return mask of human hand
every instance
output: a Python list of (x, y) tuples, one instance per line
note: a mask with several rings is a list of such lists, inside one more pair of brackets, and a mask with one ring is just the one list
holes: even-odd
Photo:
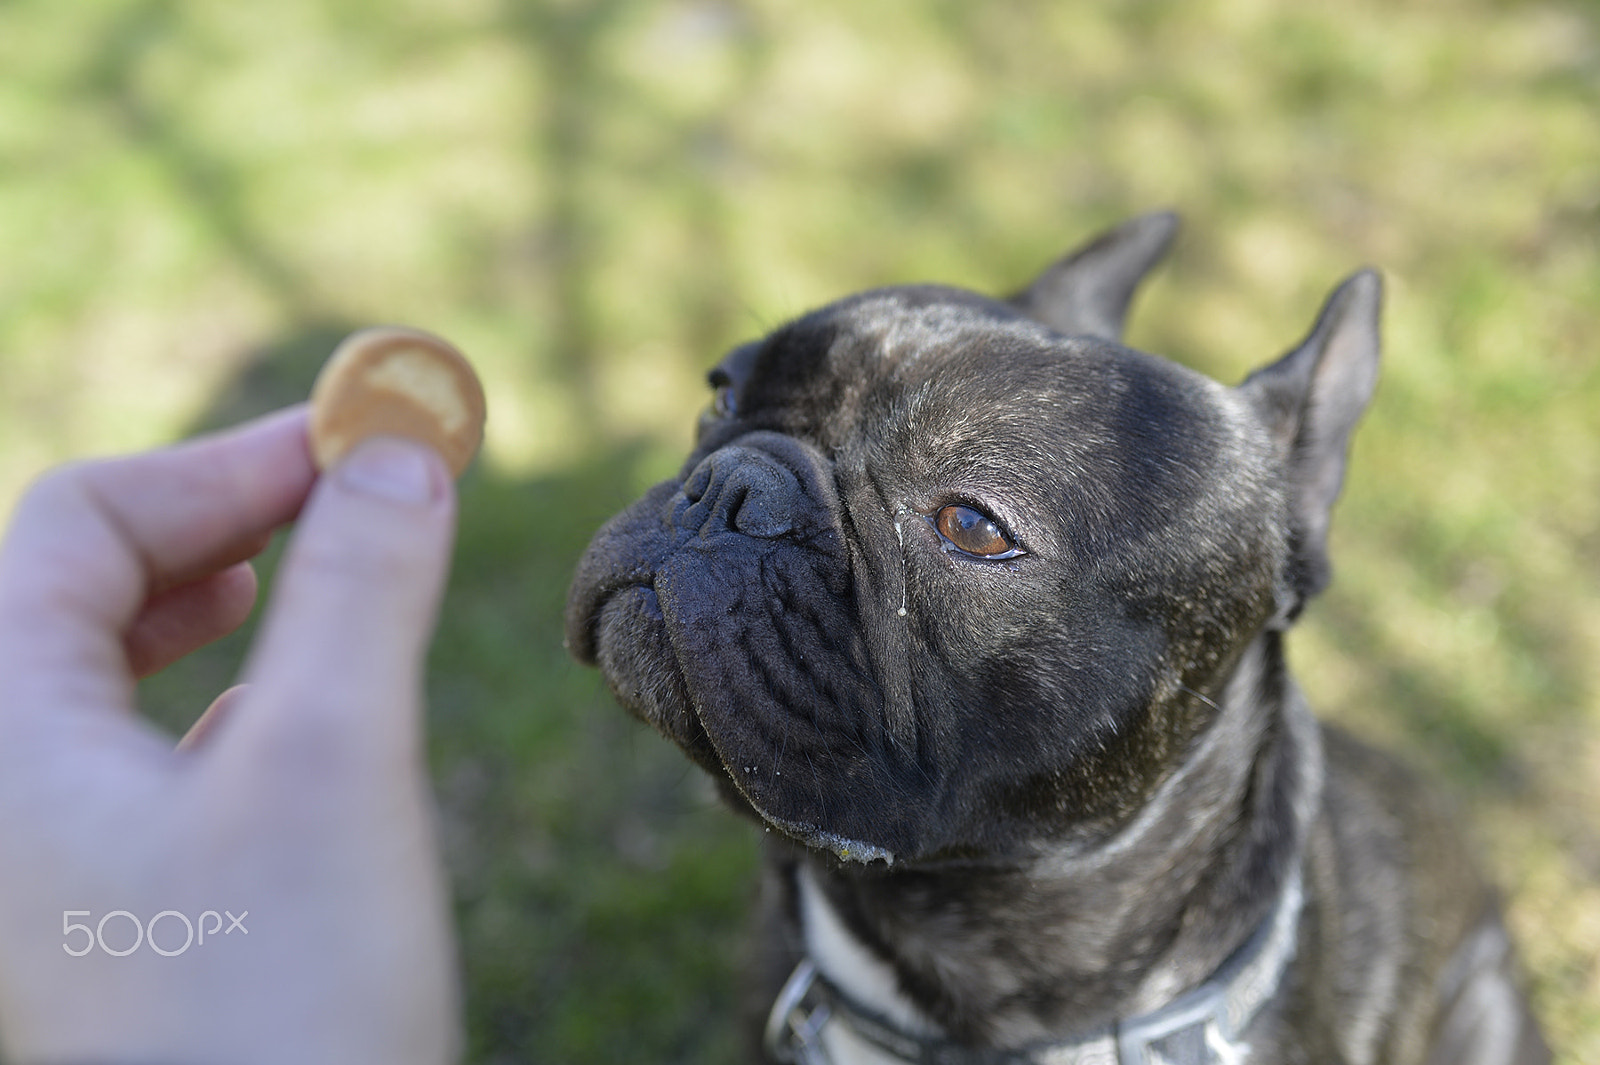
[[(454, 485), (437, 455), (413, 443), (371, 440), (318, 480), (307, 451), (303, 408), (168, 450), (67, 467), (43, 477), (23, 498), (0, 548), (0, 1039), (15, 1062), (260, 1063), (438, 1063), (454, 1059), (459, 1031), (454, 947), (424, 765), (421, 682), (423, 662), (446, 575), (455, 521)], [(248, 614), (257, 590), (247, 559), (299, 514), (239, 687), (216, 702), (179, 746), (136, 715), (134, 681), (235, 628)], [(183, 950), (184, 924), (175, 911), (206, 936)]]

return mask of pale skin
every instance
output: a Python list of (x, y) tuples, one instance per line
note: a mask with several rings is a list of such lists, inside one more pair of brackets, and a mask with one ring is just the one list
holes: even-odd
[[(440, 458), (423, 446), (389, 438), (369, 441), (319, 478), (307, 451), (303, 408), (173, 448), (52, 471), (24, 494), (0, 548), (0, 1055), (24, 1065), (39, 1063), (440, 1063), (454, 1060), (460, 1043), (455, 950), (424, 765), (421, 674), (448, 568), (455, 525), (454, 485)], [(297, 522), (238, 687), (212, 705), (178, 744), (137, 715), (134, 682), (239, 626), (258, 592), (248, 560), (286, 523)], [(173, 910), (208, 932), (204, 943), (166, 957), (146, 944), (119, 958), (94, 945), (84, 930), (119, 909), (144, 922)], [(99, 929), (113, 951), (135, 942), (132, 920), (117, 916)], [(184, 941), (183, 922), (167, 916), (152, 933), (153, 942), (174, 953)], [(249, 914), (225, 934), (202, 913)]]

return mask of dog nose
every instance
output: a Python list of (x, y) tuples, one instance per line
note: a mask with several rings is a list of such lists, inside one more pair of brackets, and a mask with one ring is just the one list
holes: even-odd
[(685, 526), (731, 530), (754, 538), (777, 539), (792, 531), (796, 506), (803, 491), (795, 474), (761, 451), (741, 446), (731, 446), (719, 450), (704, 459), (687, 478), (683, 486), (684, 496), (691, 505), (683, 519)]

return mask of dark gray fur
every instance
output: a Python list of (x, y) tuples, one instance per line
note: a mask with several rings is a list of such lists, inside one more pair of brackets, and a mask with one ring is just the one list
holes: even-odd
[[(1336, 289), (1304, 342), (1233, 389), (1118, 343), (1137, 283), (1171, 243), (1173, 216), (1135, 219), (1058, 263), (1010, 302), (931, 285), (876, 290), (833, 303), (733, 352), (711, 375), (719, 395), (679, 476), (656, 487), (598, 532), (573, 581), (566, 624), (573, 654), (600, 667), (620, 703), (676, 742), (717, 781), (731, 805), (777, 830), (768, 869), (761, 1009), (798, 955), (795, 869), (805, 864), (855, 938), (892, 969), (899, 990), (958, 1042), (991, 1049), (1056, 1039), (1155, 1009), (1206, 978), (1268, 914), (1293, 863), (1303, 863), (1308, 895), (1292, 970), (1248, 1034), (1254, 1062), (1531, 1065), (1549, 1057), (1519, 994), (1493, 895), (1476, 874), (1449, 816), (1387, 758), (1315, 722), (1284, 665), (1283, 632), (1329, 577), (1326, 537), (1352, 431), (1376, 383), (1380, 280), (1364, 271)], [(978, 559), (951, 550), (932, 517), (953, 503), (984, 510), (1023, 548), (1014, 559)]]

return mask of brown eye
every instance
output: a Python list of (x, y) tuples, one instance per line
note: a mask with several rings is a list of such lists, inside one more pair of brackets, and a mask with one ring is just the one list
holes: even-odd
[(737, 413), (737, 404), (733, 392), (732, 384), (723, 383), (716, 386), (711, 405), (712, 414), (718, 418), (725, 418), (730, 417)]
[(971, 507), (953, 503), (938, 511), (934, 523), (937, 530), (947, 543), (966, 554), (984, 558), (1008, 558), (1022, 553), (992, 518)]

